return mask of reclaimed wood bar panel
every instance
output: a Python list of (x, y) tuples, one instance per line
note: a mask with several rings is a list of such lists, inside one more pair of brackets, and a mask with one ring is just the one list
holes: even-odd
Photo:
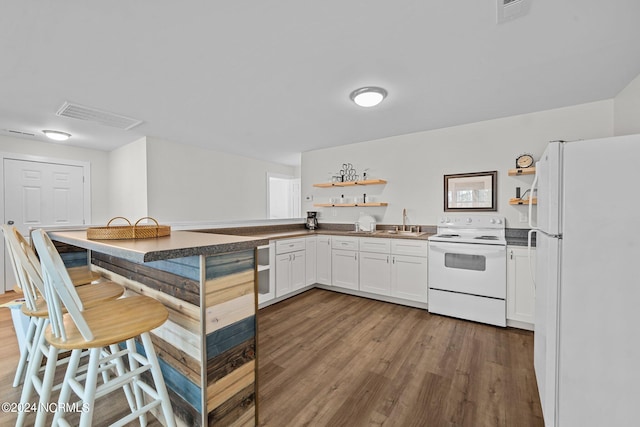
[[(89, 250), (92, 269), (99, 272), (106, 278), (126, 287), (126, 295), (145, 295), (159, 300), (169, 310), (169, 318), (163, 325), (152, 331), (152, 339), (159, 359), (178, 426), (257, 426), (256, 353), (256, 324), (257, 302), (255, 248), (265, 242), (259, 239), (219, 236), (223, 243), (220, 247), (193, 248), (144, 252), (139, 250), (134, 243), (84, 241), (77, 232), (56, 232), (51, 234), (71, 246), (75, 243)], [(171, 258), (172, 254), (195, 253), (196, 255)], [(71, 249), (78, 260), (82, 252)], [(206, 238), (194, 236), (195, 241)], [(159, 240), (148, 245), (158, 245)], [(217, 239), (208, 235), (207, 239)]]
[(204, 288), (204, 300), (206, 307), (205, 325), (206, 341), (206, 402), (207, 422), (208, 426), (229, 426), (243, 419), (250, 420), (241, 425), (255, 425), (258, 417), (255, 404), (256, 392), (256, 362), (255, 358), (257, 294), (255, 279), (255, 250), (207, 257)]

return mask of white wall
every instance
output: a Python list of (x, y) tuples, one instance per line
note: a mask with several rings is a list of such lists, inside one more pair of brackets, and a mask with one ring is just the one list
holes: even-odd
[[(147, 169), (146, 138), (145, 137), (110, 152), (109, 157), (110, 168), (109, 173), (109, 208), (112, 216), (123, 216), (133, 221), (146, 216), (148, 211), (147, 194)], [(115, 224), (123, 224), (119, 222)]]
[(229, 154), (147, 137), (147, 169), (148, 213), (162, 222), (179, 221), (192, 221), (247, 220), (267, 218), (267, 172), (288, 175), (295, 175), (295, 168)]
[(624, 89), (614, 98), (615, 135), (623, 135), (640, 133), (640, 74)]
[(108, 174), (109, 166), (109, 157), (107, 152), (70, 146), (63, 143), (50, 143), (21, 138), (0, 135), (0, 151), (8, 153), (24, 154), (59, 159), (89, 162), (91, 166), (91, 191), (92, 195), (91, 206), (92, 217), (90, 221), (95, 224), (104, 223), (109, 217), (109, 178)]
[[(303, 211), (316, 210), (320, 212), (320, 222), (355, 222), (361, 212), (373, 215), (380, 224), (397, 224), (402, 222), (402, 209), (406, 208), (411, 224), (435, 225), (438, 217), (443, 214), (443, 175), (498, 170), (498, 214), (507, 217), (507, 227), (527, 229), (527, 224), (519, 222), (520, 214), (526, 211), (525, 206), (510, 206), (508, 199), (515, 196), (515, 187), (520, 186), (524, 190), (531, 184), (532, 176), (512, 177), (507, 175), (508, 169), (515, 167), (515, 158), (522, 153), (532, 153), (537, 160), (542, 153), (548, 141), (560, 139), (571, 140), (613, 136), (613, 99), (598, 102), (435, 130), (302, 153), (302, 198), (312, 194), (313, 202), (303, 201)], [(351, 162), (360, 176), (365, 168), (369, 168), (369, 177), (386, 179), (388, 184), (353, 188), (314, 188), (312, 183), (327, 182), (331, 171), (336, 172), (344, 162)], [(387, 207), (364, 208), (313, 208), (313, 203), (329, 203), (329, 197), (344, 195), (348, 198), (366, 193), (377, 201), (389, 202)]]

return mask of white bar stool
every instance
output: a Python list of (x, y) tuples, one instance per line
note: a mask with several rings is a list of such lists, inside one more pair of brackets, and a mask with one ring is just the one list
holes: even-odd
[[(107, 301), (92, 307), (84, 307), (70, 280), (55, 246), (43, 230), (35, 230), (32, 234), (33, 242), (40, 257), (49, 311), (50, 324), (45, 333), (46, 340), (57, 349), (72, 351), (57, 405), (58, 409), (67, 407), (72, 390), (81, 400), (83, 411), (80, 417), (79, 427), (91, 426), (95, 400), (105, 396), (129, 383), (133, 388), (136, 404), (131, 413), (111, 426), (123, 426), (139, 417), (142, 425), (146, 425), (146, 413), (160, 405), (165, 424), (170, 427), (176, 426), (170, 400), (150, 336), (150, 331), (162, 325), (168, 319), (168, 311), (161, 303), (150, 297), (139, 296)], [(112, 362), (114, 358), (128, 357), (129, 368), (128, 372), (118, 372), (119, 377), (99, 385), (96, 380), (103, 366)], [(82, 349), (89, 349), (89, 361), (84, 385), (76, 373)], [(116, 345), (126, 341), (126, 348), (105, 358), (102, 351), (103, 347)], [(69, 425), (62, 411), (56, 411), (52, 425)], [(156, 388), (143, 381), (140, 375), (149, 370)], [(137, 352), (135, 339), (140, 336), (144, 352)], [(63, 305), (68, 313), (63, 315)], [(144, 400), (142, 392), (146, 395)]]
[[(16, 330), (16, 334), (19, 335), (20, 345), (20, 357), (12, 386), (17, 387), (22, 383), (32, 343), (36, 328), (36, 321), (34, 317), (30, 317), (30, 321), (24, 332)], [(39, 261), (33, 250), (25, 239), (15, 226), (3, 225), (3, 231), (6, 239), (7, 233), (14, 234), (18, 244), (25, 253), (29, 261), (35, 268), (39, 278), (39, 282), (41, 282)], [(101, 275), (87, 267), (72, 267), (67, 269), (72, 280), (75, 286), (80, 286), (87, 285), (102, 279)], [(23, 294), (22, 286), (15, 264), (13, 254), (9, 251), (10, 260), (18, 283), (14, 287), (14, 291), (19, 294)], [(9, 243), (7, 240), (7, 248)]]
[[(42, 296), (46, 291), (41, 274), (38, 270), (39, 265), (34, 265), (32, 261), (38, 262), (34, 252), (15, 227), (3, 225), (2, 229), (7, 243), (7, 248), (18, 282), (22, 289), (25, 300), (21, 311), (31, 319), (30, 325), (25, 343), (26, 356), (21, 358), (18, 369), (24, 371), (24, 364), (28, 361), (27, 370), (21, 396), (21, 408), (30, 402), (31, 395), (34, 390), (38, 393), (40, 403), (48, 403), (52, 390), (56, 367), (67, 362), (68, 358), (58, 359), (58, 350), (53, 354), (50, 347), (45, 344), (44, 331), (49, 322), (46, 300)], [(78, 293), (81, 299), (88, 305), (95, 305), (107, 300), (119, 298), (124, 293), (124, 289), (119, 285), (113, 282), (101, 282), (100, 284), (78, 287)], [(40, 426), (44, 424), (46, 416), (45, 412), (38, 410), (35, 425)], [(18, 415), (17, 426), (23, 425), (26, 417), (27, 412), (21, 411)], [(43, 355), (47, 355), (47, 362), (43, 371), (41, 368)]]

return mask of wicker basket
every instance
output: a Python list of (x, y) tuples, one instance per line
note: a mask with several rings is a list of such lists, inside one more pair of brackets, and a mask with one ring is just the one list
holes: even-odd
[[(140, 218), (133, 226), (127, 218), (121, 217), (114, 217), (108, 222), (106, 227), (89, 227), (87, 230), (87, 238), (91, 240), (110, 240), (133, 239), (144, 239), (161, 237), (170, 235), (171, 231), (170, 226), (163, 225), (159, 225), (157, 221), (151, 217), (146, 217)], [(120, 225), (112, 226), (111, 223), (117, 219), (124, 219), (129, 225)], [(138, 225), (144, 219), (151, 219), (156, 225)]]

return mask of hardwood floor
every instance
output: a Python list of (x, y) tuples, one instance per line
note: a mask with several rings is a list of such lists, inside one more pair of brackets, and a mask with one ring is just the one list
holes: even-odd
[(315, 289), (262, 310), (259, 317), (259, 413), (262, 426), (500, 426), (543, 426), (533, 367), (533, 334), (526, 331), (499, 328), (430, 314), (426, 311)]
[[(327, 426), (492, 426), (543, 426), (533, 367), (533, 334), (526, 331), (499, 328), (430, 314), (425, 311), (322, 290), (315, 289), (259, 311), (259, 398), (260, 425), (266, 427)], [(20, 389), (11, 387), (18, 356), (18, 347), (8, 309), (0, 309), (0, 394), (2, 402), (18, 402)], [(95, 426), (107, 425), (114, 415), (127, 409), (125, 400), (116, 398), (97, 408), (99, 416)], [(16, 415), (0, 412), (0, 425), (14, 425)], [(11, 293), (0, 297), (0, 303), (16, 297)], [(159, 426), (158, 422), (150, 416), (151, 426)]]

